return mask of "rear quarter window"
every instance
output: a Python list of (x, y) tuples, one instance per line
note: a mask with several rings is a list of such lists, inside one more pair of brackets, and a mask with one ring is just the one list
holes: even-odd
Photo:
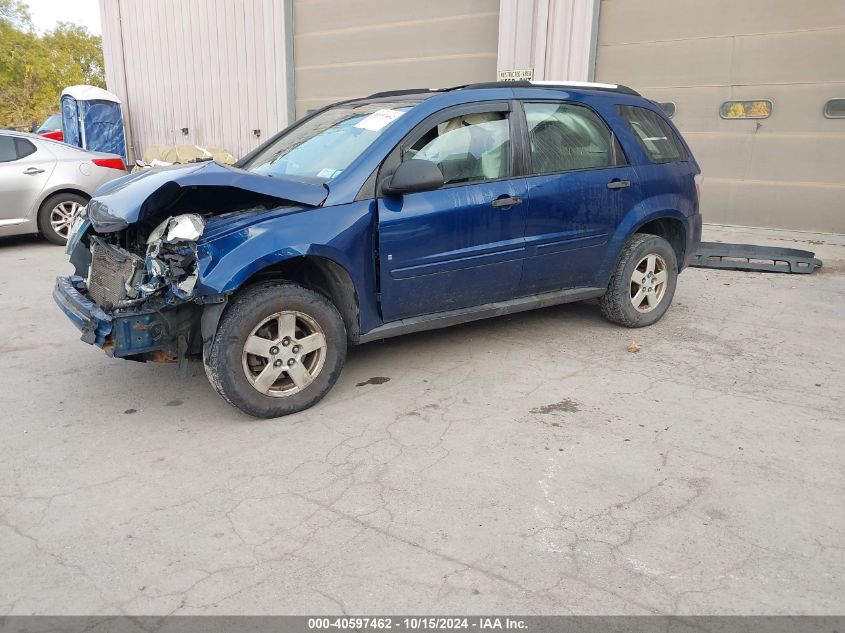
[(21, 159), (35, 153), (37, 149), (35, 145), (28, 140), (20, 138), (16, 138), (15, 141), (17, 153), (17, 158)]
[(646, 108), (620, 105), (616, 107), (617, 112), (626, 122), (635, 134), (652, 161), (656, 163), (666, 163), (687, 160), (686, 152), (679, 138), (665, 120), (655, 112)]

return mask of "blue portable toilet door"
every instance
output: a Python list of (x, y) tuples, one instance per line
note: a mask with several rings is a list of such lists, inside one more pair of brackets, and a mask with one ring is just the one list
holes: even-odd
[(61, 109), (62, 127), (65, 143), (79, 147), (83, 147), (81, 132), (79, 122), (78, 102), (75, 98), (69, 95), (63, 95), (61, 98)]
[(126, 161), (127, 157), (121, 108), (119, 103), (108, 101), (93, 100), (79, 102), (82, 125), (82, 136), (84, 147), (90, 151), (105, 152), (119, 155)]

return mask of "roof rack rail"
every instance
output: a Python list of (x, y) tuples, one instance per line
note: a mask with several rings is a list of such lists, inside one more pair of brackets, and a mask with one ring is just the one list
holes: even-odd
[(642, 96), (638, 92), (627, 86), (620, 84), (614, 84), (591, 82), (565, 81), (534, 81), (519, 80), (515, 81), (497, 81), (460, 85), (447, 88), (419, 88), (385, 91), (374, 93), (363, 99), (374, 99), (424, 93), (447, 92), (459, 90), (494, 88), (525, 88), (576, 89), (593, 90), (620, 93), (635, 96)]
[(442, 91), (441, 89), (423, 88), (417, 88), (413, 89), (407, 89), (384, 91), (375, 93), (363, 98), (372, 99), (397, 96), (433, 92), (438, 92)]
[(638, 92), (627, 86), (620, 84), (614, 84), (590, 82), (566, 81), (533, 81), (519, 80), (517, 81), (502, 81), (478, 83), (455, 87), (450, 90), (465, 89), (504, 88), (537, 88), (580, 89), (613, 92), (635, 96), (642, 96)]

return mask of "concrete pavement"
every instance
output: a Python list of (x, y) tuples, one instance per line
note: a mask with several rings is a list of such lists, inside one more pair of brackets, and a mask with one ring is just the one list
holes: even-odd
[[(690, 269), (681, 276), (673, 307), (657, 326), (632, 332), (604, 322), (594, 304), (573, 304), (371, 344), (352, 350), (339, 384), (318, 407), (286, 419), (259, 422), (239, 414), (213, 392), (199, 366), (182, 376), (176, 367), (118, 361), (78, 341), (78, 333), (51, 302), (52, 278), (70, 269), (61, 250), (35, 238), (0, 240), (0, 464), (0, 614), (304, 614), (317, 613), (842, 614), (845, 594), (845, 243), (844, 237), (709, 227), (704, 239), (769, 243), (816, 250), (827, 266), (812, 277)], [(642, 347), (638, 354), (626, 351), (631, 340)]]

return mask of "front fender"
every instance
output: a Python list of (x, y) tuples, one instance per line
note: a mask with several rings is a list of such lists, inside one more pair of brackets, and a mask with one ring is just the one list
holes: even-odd
[(348, 270), (344, 255), (335, 249), (313, 244), (297, 244), (274, 249), (273, 239), (254, 238), (250, 240), (246, 240), (226, 250), (221, 257), (214, 257), (204, 245), (198, 246), (199, 278), (197, 295), (232, 293), (245, 283), (253, 275), (266, 268), (290, 259), (306, 255), (319, 256), (330, 260)]
[(316, 208), (281, 216), (272, 214), (251, 218), (240, 225), (228, 228), (225, 232), (197, 245), (198, 272), (197, 295), (224, 294), (234, 292), (256, 273), (270, 266), (301, 256), (314, 256), (332, 261), (348, 273), (360, 302), (359, 307), (362, 328), (370, 328), (380, 324), (375, 298), (374, 229), (375, 205), (370, 199), (337, 206)]

